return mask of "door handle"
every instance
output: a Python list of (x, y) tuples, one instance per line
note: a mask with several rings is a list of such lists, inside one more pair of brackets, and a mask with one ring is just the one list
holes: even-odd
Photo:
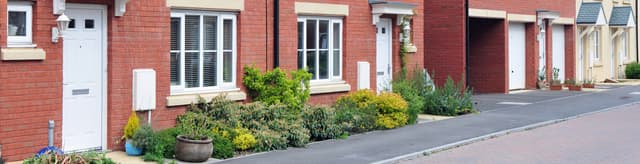
[(377, 72), (377, 75), (380, 76), (384, 75), (386, 73), (382, 72)]

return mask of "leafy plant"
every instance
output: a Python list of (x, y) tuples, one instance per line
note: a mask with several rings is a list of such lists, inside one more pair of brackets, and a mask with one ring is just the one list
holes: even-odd
[(177, 127), (182, 135), (187, 139), (196, 140), (203, 140), (207, 139), (210, 133), (210, 129), (213, 122), (205, 115), (200, 114), (192, 112), (188, 112), (178, 117), (178, 122)]
[(143, 125), (135, 132), (130, 140), (132, 145), (138, 148), (147, 149), (152, 146), (153, 142), (152, 141), (155, 135), (153, 129), (148, 125)]
[(274, 70), (263, 73), (258, 69), (254, 67), (245, 67), (245, 71), (243, 80), (243, 84), (248, 88), (249, 94), (253, 100), (260, 101), (268, 105), (280, 104), (284, 104), (293, 109), (301, 110), (310, 97), (309, 81), (312, 75), (305, 70), (291, 71), (290, 79), (284, 71), (278, 68), (274, 69)]
[(423, 95), (426, 101), (424, 111), (422, 112), (429, 114), (450, 116), (454, 116), (466, 114), (475, 112), (473, 106), (472, 95), (472, 91), (462, 85), (462, 83), (455, 84), (455, 83), (451, 77), (448, 77), (444, 86), (439, 88), (432, 92), (424, 93)]
[(626, 65), (625, 72), (625, 74), (626, 78), (631, 79), (640, 79), (640, 64), (636, 63), (634, 63)]
[(212, 157), (218, 159), (225, 159), (230, 158), (234, 156), (234, 145), (231, 140), (225, 137), (221, 136), (217, 134), (213, 134), (215, 135), (212, 135), (213, 145), (214, 145), (213, 150)]
[(426, 72), (418, 68), (416, 68), (412, 71), (412, 75), (406, 79), (395, 80), (393, 83), (393, 92), (402, 96), (403, 99), (407, 101), (408, 105), (407, 115), (408, 117), (408, 124), (413, 124), (417, 122), (418, 113), (422, 112), (426, 102), (425, 97), (423, 94), (431, 92), (433, 87), (432, 82), (428, 80)]
[(379, 127), (386, 129), (391, 129), (403, 126), (407, 124), (408, 118), (406, 113), (408, 106), (407, 102), (403, 100), (401, 96), (393, 93), (381, 93), (376, 99), (374, 103), (378, 111), (377, 115), (376, 124)]
[(377, 94), (372, 91), (368, 90), (360, 90), (341, 97), (337, 101), (335, 105), (336, 113), (336, 121), (343, 127), (345, 131), (353, 133), (359, 133), (366, 132), (377, 129), (375, 121), (377, 116), (377, 110), (374, 103)]
[(258, 141), (257, 145), (256, 143), (255, 151), (259, 152), (264, 151), (286, 149), (288, 145), (287, 142), (287, 138), (282, 136), (280, 133), (270, 130), (260, 130), (256, 131), (255, 135)]
[(591, 85), (596, 83), (592, 80), (583, 80), (583, 84), (586, 84)]
[(545, 81), (546, 79), (546, 67), (543, 67), (542, 70), (539, 71), (538, 76), (538, 81)]
[(303, 113), (304, 127), (310, 131), (310, 135), (311, 139), (318, 141), (322, 140), (331, 139), (337, 138), (339, 136), (343, 133), (342, 128), (337, 122), (336, 117), (336, 110), (330, 107), (320, 106), (314, 106), (305, 108)]
[(566, 81), (565, 79), (565, 83), (566, 85), (575, 86), (577, 84), (575, 80), (571, 79), (567, 79)]
[(123, 140), (131, 139), (136, 132), (140, 126), (139, 123), (139, 119), (135, 111), (132, 111), (129, 117), (124, 129), (124, 133), (122, 137)]
[(234, 130), (236, 134), (234, 138), (233, 139), (233, 144), (235, 145), (236, 149), (243, 151), (254, 147), (255, 146), (257, 142), (255, 138), (250, 132), (248, 129), (242, 128), (237, 128)]
[(93, 151), (89, 152), (82, 153), (62, 154), (57, 153), (53, 151), (49, 151), (39, 156), (35, 156), (24, 160), (22, 164), (117, 164), (113, 160), (109, 158), (103, 153)]

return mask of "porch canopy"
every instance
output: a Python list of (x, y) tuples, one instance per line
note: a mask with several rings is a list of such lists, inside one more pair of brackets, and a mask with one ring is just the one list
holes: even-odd
[[(126, 5), (129, 0), (113, 0), (114, 2), (114, 15), (117, 16), (123, 16), (126, 11)], [(63, 14), (66, 9), (66, 0), (53, 0), (53, 13), (54, 15), (58, 15)]]
[(585, 2), (580, 5), (579, 13), (576, 19), (576, 24), (578, 25), (593, 26), (598, 26), (607, 25), (607, 21), (605, 15), (601, 2)]
[(414, 11), (413, 10), (417, 5), (409, 3), (400, 2), (396, 2), (384, 0), (369, 0), (369, 4), (372, 6), (373, 22), (371, 22), (375, 25), (383, 14), (388, 14), (397, 15), (399, 19), (398, 20), (398, 25), (400, 25), (401, 21), (404, 16), (409, 16), (414, 15)]
[(609, 23), (610, 26), (615, 27), (621, 27), (632, 28), (636, 26), (636, 21), (635, 23), (633, 9), (629, 6), (624, 6), (622, 7), (614, 7), (612, 11), (611, 17)]

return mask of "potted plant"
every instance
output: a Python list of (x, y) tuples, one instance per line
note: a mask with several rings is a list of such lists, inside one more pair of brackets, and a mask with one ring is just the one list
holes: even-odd
[(571, 79), (567, 79), (565, 83), (571, 92), (572, 91), (582, 91), (582, 85), (576, 82), (575, 80)]
[(541, 72), (540, 71), (538, 76), (537, 83), (537, 88), (540, 89), (546, 88), (546, 86), (547, 86), (545, 82), (546, 78), (545, 69), (543, 68)]
[(130, 144), (134, 147), (140, 149), (142, 153), (152, 146), (152, 140), (155, 134), (151, 126), (147, 124), (142, 126), (135, 132), (130, 140)]
[(595, 88), (595, 82), (592, 80), (584, 80), (583, 83), (583, 88)]
[(562, 82), (559, 79), (559, 69), (557, 68), (553, 68), (552, 75), (553, 75), (553, 79), (551, 81), (550, 89), (553, 90), (562, 90), (563, 88)]
[(202, 162), (207, 161), (212, 154), (213, 148), (212, 139), (208, 137), (211, 132), (210, 128), (212, 124), (210, 119), (205, 115), (199, 114), (192, 112), (188, 112), (178, 117), (178, 123), (177, 127), (180, 133), (176, 138), (175, 156), (177, 160), (188, 162)]
[(142, 155), (143, 151), (142, 148), (137, 147), (133, 145), (131, 140), (136, 132), (137, 132), (140, 126), (139, 123), (139, 119), (135, 111), (132, 111), (131, 115), (130, 116), (124, 129), (124, 134), (123, 132), (122, 140), (126, 140), (125, 143), (125, 151), (127, 155), (134, 156), (138, 156)]

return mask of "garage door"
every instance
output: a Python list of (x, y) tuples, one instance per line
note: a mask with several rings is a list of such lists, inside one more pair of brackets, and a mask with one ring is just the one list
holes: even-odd
[(553, 43), (552, 42), (553, 56), (552, 60), (553, 62), (553, 68), (557, 68), (560, 70), (559, 73), (559, 79), (563, 81), (564, 81), (565, 77), (565, 37), (564, 26), (560, 25), (554, 25), (553, 28), (553, 33), (552, 37)]
[(509, 90), (520, 89), (525, 89), (525, 25), (522, 23), (510, 23), (509, 26), (509, 73)]

